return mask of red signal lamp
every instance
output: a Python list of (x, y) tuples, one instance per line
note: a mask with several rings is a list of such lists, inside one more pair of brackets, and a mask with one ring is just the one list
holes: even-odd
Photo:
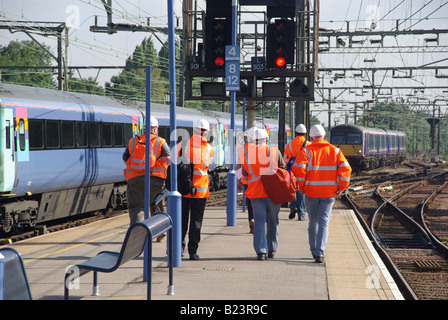
[(286, 62), (285, 58), (281, 57), (278, 57), (275, 61), (275, 65), (280, 68), (285, 66)]
[(224, 61), (225, 62), (223, 57), (216, 57), (214, 61), (216, 66), (220, 67), (224, 65)]

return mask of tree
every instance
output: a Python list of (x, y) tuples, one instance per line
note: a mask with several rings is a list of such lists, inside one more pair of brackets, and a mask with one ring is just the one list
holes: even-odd
[[(33, 41), (12, 41), (6, 46), (0, 46), (0, 69), (2, 82), (25, 85), (38, 87), (55, 88), (57, 87), (53, 74), (52, 69), (37, 69), (31, 67), (51, 67), (52, 57), (45, 49), (50, 50), (50, 47), (43, 45), (44, 49), (40, 45)], [(6, 66), (29, 67), (31, 68), (9, 69), (2, 69), (1, 66)]]
[(89, 77), (88, 79), (79, 79), (72, 76), (70, 76), (68, 83), (68, 91), (83, 93), (87, 94), (100, 95), (104, 95), (104, 90), (93, 77)]
[(106, 94), (122, 99), (137, 100), (144, 101), (146, 98), (146, 71), (145, 67), (149, 65), (152, 66), (151, 80), (151, 100), (158, 102), (163, 102), (165, 99), (165, 82), (161, 76), (161, 70), (157, 53), (152, 40), (151, 37), (143, 40), (141, 45), (137, 46), (132, 55), (127, 59), (125, 68), (118, 76), (114, 76), (111, 78), (111, 82), (106, 83)]

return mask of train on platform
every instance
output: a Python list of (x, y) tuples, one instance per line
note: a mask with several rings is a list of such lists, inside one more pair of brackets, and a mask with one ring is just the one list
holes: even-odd
[(406, 151), (407, 137), (405, 133), (399, 131), (364, 127), (351, 124), (343, 124), (331, 128), (330, 133), (330, 143), (338, 147), (346, 157), (354, 171), (357, 172), (365, 170), (369, 170), (400, 163), (406, 159)]
[[(142, 133), (145, 120), (145, 102), (124, 102), (108, 97), (1, 83), (0, 90), (0, 234), (6, 234), (16, 232), (55, 220), (79, 215), (89, 212), (107, 211), (108, 209), (126, 205), (126, 183), (123, 172), (125, 165), (121, 158), (130, 138)], [(229, 143), (230, 115), (226, 113), (176, 107), (177, 128), (179, 132), (191, 134), (194, 120), (205, 119), (211, 124), (210, 141), (215, 150), (209, 173), (212, 190), (226, 187), (226, 183), (229, 159)], [(168, 105), (151, 103), (151, 114), (159, 120), (159, 135), (170, 141), (170, 113)], [(256, 121), (257, 126), (266, 128), (270, 135), (270, 141), (275, 145), (278, 137), (278, 120), (265, 119)], [(236, 137), (242, 129), (242, 115), (235, 115)], [(286, 136), (290, 137), (290, 131), (288, 127)]]

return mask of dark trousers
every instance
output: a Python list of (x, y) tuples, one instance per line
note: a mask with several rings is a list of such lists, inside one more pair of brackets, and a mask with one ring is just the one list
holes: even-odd
[(246, 203), (248, 211), (248, 217), (249, 223), (253, 218), (254, 220), (253, 215), (253, 211), (250, 199), (246, 197)]
[(184, 249), (186, 244), (185, 240), (187, 229), (189, 234), (188, 245), (188, 252), (190, 255), (196, 253), (200, 240), (200, 236), (202, 224), (206, 202), (207, 198), (188, 198), (182, 197), (182, 238), (183, 240), (182, 245), (182, 249)]

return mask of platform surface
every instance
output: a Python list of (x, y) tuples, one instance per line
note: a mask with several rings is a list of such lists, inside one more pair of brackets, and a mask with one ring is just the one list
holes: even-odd
[[(331, 218), (329, 239), (324, 264), (315, 263), (309, 251), (307, 227), (309, 221), (288, 220), (289, 209), (282, 207), (279, 218), (279, 247), (274, 259), (259, 262), (254, 251), (246, 212), (238, 210), (236, 226), (226, 226), (227, 221), (225, 208), (212, 208), (206, 207), (198, 253), (201, 260), (193, 261), (184, 258), (180, 267), (174, 268), (174, 295), (168, 295), (168, 271), (166, 259), (166, 242), (153, 242), (153, 263), (152, 300), (159, 300), (322, 300), (399, 300), (403, 299), (394, 282), (373, 248), (352, 211), (347, 209), (335, 207)], [(125, 214), (76, 228), (60, 231), (12, 244), (23, 257), (33, 298), (37, 300), (62, 300), (65, 270), (69, 266), (82, 262), (104, 250), (119, 251), (129, 224), (129, 217)], [(146, 284), (143, 280), (143, 256), (127, 263), (112, 273), (99, 273), (100, 296), (92, 296), (92, 273), (83, 276), (70, 292), (70, 300), (93, 300), (97, 299), (146, 300)]]

